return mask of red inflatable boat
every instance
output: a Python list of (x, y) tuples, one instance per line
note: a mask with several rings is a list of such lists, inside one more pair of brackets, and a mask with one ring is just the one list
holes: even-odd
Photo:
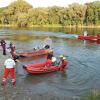
[(92, 39), (88, 40), (90, 42), (94, 43), (94, 42), (98, 44), (100, 44), (100, 39)]
[(25, 57), (38, 56), (50, 53), (54, 52), (50, 49), (44, 49), (42, 50), (35, 50), (31, 52), (23, 52), (16, 54), (21, 57)]
[(97, 42), (95, 43), (100, 44), (100, 34), (96, 35), (98, 36), (78, 36), (78, 39), (85, 40), (87, 40), (91, 42)]
[(59, 70), (59, 67), (57, 66), (52, 66), (48, 68), (45, 68), (45, 63), (41, 63), (37, 64), (32, 64), (24, 65), (23, 67), (28, 73), (33, 74), (42, 74), (46, 73), (55, 72)]
[(86, 40), (95, 39), (100, 39), (100, 37), (94, 36), (78, 36), (78, 39)]

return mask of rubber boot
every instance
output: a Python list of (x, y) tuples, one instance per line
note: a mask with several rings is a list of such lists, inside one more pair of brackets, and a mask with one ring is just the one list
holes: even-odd
[(15, 85), (16, 82), (15, 79), (12, 79), (11, 82), (12, 85)]
[(3, 78), (1, 85), (4, 86), (6, 85), (6, 80), (7, 79)]

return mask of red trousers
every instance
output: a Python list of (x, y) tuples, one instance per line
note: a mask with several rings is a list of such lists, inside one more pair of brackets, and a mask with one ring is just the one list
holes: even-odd
[(14, 72), (15, 74), (15, 68), (5, 68), (4, 75), (5, 80), (7, 78), (9, 73), (10, 73), (11, 77), (11, 79), (15, 79)]

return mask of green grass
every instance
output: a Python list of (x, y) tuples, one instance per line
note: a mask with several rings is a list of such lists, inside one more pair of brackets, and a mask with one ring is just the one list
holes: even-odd
[(81, 100), (100, 100), (100, 92), (96, 90), (93, 90), (91, 91), (86, 95), (84, 97), (83, 96)]

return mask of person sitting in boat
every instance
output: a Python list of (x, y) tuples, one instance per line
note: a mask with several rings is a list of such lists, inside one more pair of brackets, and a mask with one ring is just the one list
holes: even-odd
[(56, 66), (57, 65), (57, 61), (56, 57), (52, 57), (52, 63), (53, 61), (52, 66)]
[(50, 60), (50, 58), (46, 58), (48, 59), (46, 60), (44, 69), (49, 69), (51, 65), (52, 67), (56, 61), (56, 57), (52, 57)]
[(66, 67), (68, 63), (67, 59), (62, 55), (60, 57), (61, 62), (60, 67), (60, 71), (64, 70)]
[(86, 31), (84, 31), (84, 36), (88, 36), (88, 32)]
[(52, 59), (53, 55), (53, 52), (49, 52), (51, 53), (48, 53), (47, 59)]
[(44, 46), (42, 46), (46, 49), (54, 48), (51, 46), (53, 46), (52, 39), (48, 36), (47, 36), (44, 41), (44, 45), (43, 43)]

